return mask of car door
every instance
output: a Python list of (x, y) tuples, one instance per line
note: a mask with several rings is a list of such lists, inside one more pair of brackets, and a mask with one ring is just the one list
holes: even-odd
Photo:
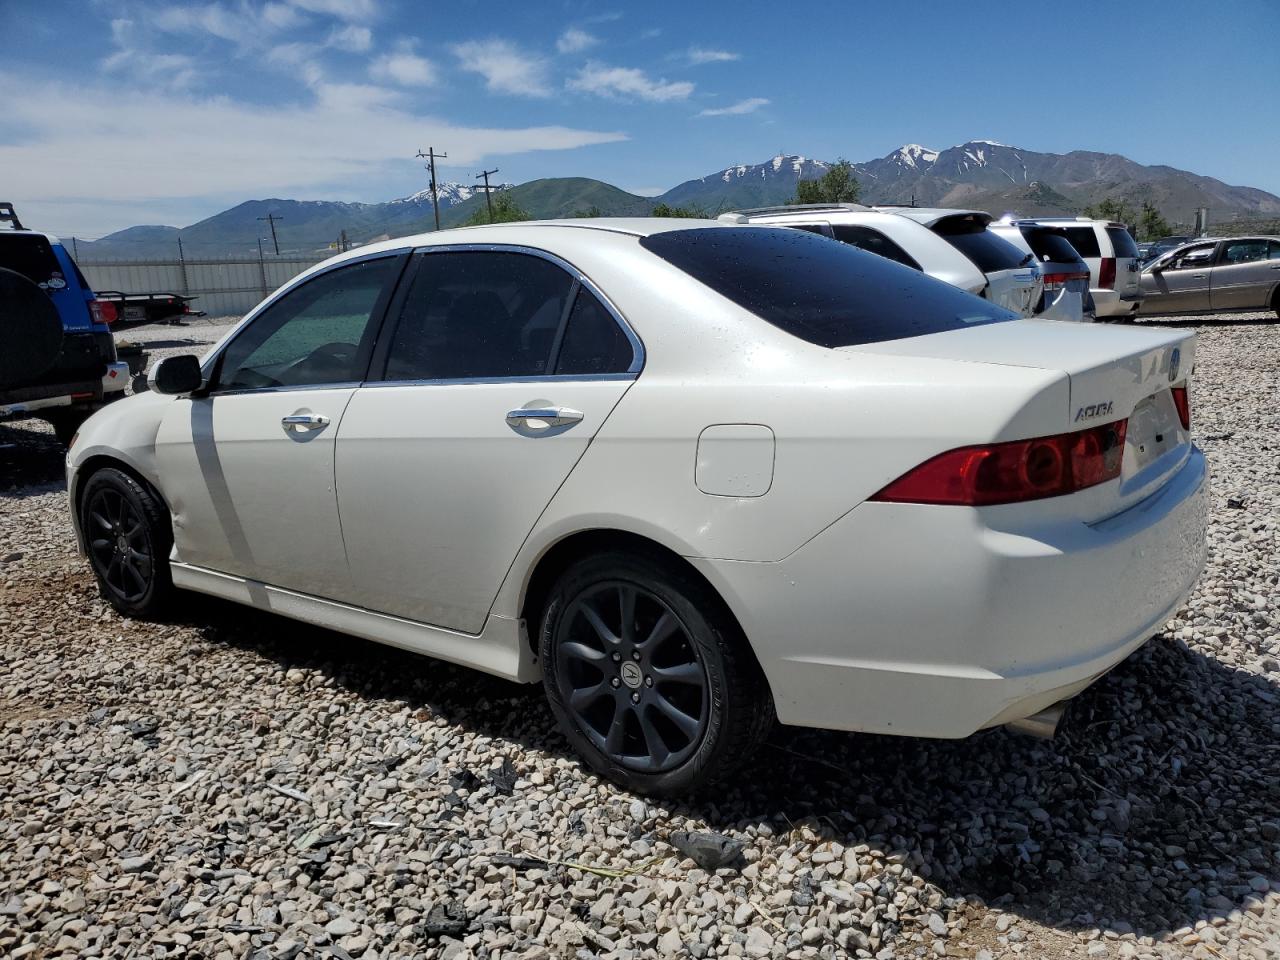
[(1171, 313), (1205, 311), (1211, 309), (1210, 290), (1210, 272), (1214, 262), (1215, 242), (1186, 247), (1150, 269), (1150, 283), (1145, 292), (1144, 312), (1152, 313), (1167, 312)]
[(186, 563), (331, 599), (350, 592), (333, 480), (334, 440), (346, 406), (367, 369), (378, 322), (406, 257), (391, 255), (345, 264), (305, 280), (280, 296), (241, 328), (206, 368), (208, 385), (201, 395), (175, 400), (163, 417), (156, 440), (157, 467), (162, 488), (172, 510), (176, 560)]
[(1211, 269), (1211, 309), (1224, 311), (1261, 308), (1269, 304), (1271, 289), (1280, 277), (1280, 261), (1269, 260), (1269, 241), (1264, 238), (1243, 238), (1224, 241), (1221, 245), (1215, 266)]
[(384, 339), (381, 378), (356, 390), (337, 434), (336, 473), (339, 508), (353, 582), (352, 602), (369, 609), (467, 633), (480, 633), (504, 576), (530, 530), (635, 377), (643, 360), (639, 342), (598, 292), (571, 267), (543, 253), (519, 248), (453, 248), (428, 249), (415, 257), (414, 277), (391, 310), (396, 323)]

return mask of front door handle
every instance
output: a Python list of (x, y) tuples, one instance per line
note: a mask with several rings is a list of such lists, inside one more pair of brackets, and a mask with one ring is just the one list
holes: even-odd
[(580, 411), (564, 407), (528, 407), (509, 411), (506, 415), (506, 421), (509, 425), (516, 426), (531, 420), (542, 420), (553, 426), (560, 426), (579, 422), (584, 419), (584, 414)]
[(294, 414), (282, 417), (281, 422), (285, 427), (296, 426), (321, 427), (330, 424), (330, 419), (326, 416), (315, 414)]

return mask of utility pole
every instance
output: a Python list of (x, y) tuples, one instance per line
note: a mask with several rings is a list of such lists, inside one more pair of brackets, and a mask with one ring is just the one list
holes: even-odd
[(430, 187), (432, 198), (436, 232), (440, 230), (440, 222), (438, 204), (437, 184), (435, 170), (435, 161), (437, 157), (447, 158), (447, 153), (436, 154), (430, 146), (426, 155), (420, 150), (416, 153), (417, 158), (427, 158), (430, 162), (426, 165), (430, 175)]
[(489, 176), (498, 172), (497, 168), (490, 170), (483, 170), (481, 174), (475, 175), (475, 179), (479, 179), (483, 176), (484, 182), (483, 189), (485, 193), (488, 208), (489, 222), (493, 224), (493, 211), (491, 197), (491, 190), (495, 189), (489, 185)]
[(184, 251), (180, 234), (176, 237), (179, 255), (179, 262), (182, 292), (185, 296), (189, 291), (189, 284)]
[(279, 249), (275, 226), (275, 222), (285, 218), (273, 214), (269, 214), (265, 217), (260, 217), (256, 220), (269, 222), (270, 226), (275, 255), (279, 255)]
[(340, 231), (339, 244), (340, 252), (345, 252), (350, 249), (345, 229)]

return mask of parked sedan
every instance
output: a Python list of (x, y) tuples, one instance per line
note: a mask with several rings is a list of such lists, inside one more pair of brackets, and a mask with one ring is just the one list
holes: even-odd
[(1280, 316), (1280, 238), (1263, 236), (1200, 240), (1177, 248), (1157, 258), (1145, 267), (1141, 277), (1144, 299), (1141, 314), (1165, 314), (1273, 310)]
[(177, 589), (195, 590), (522, 681), (541, 682), (568, 740), (596, 770), (637, 791), (678, 794), (730, 773), (773, 723), (949, 738), (1012, 722), (1051, 732), (1057, 708), (1145, 642), (1180, 605), (1204, 563), (1206, 461), (1190, 441), (1187, 384), (1194, 362), (1194, 333), (1027, 320), (895, 262), (802, 231), (692, 221), (604, 219), (480, 227), (383, 242), (328, 260), (277, 291), (202, 359), (171, 356), (154, 367), (152, 390), (111, 406), (87, 422), (67, 457), (71, 515), (104, 597), (127, 616), (156, 616)]

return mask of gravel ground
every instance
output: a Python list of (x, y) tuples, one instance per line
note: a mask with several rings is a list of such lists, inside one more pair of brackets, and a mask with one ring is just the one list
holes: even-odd
[[(650, 803), (585, 773), (567, 752), (536, 687), (524, 687), (226, 604), (192, 597), (179, 620), (162, 626), (124, 621), (97, 598), (86, 564), (73, 553), (63, 496), (61, 453), (42, 429), (0, 428), (0, 498), (0, 949), (4, 957), (791, 957), (1280, 957), (1280, 623), (1278, 550), (1280, 328), (1260, 316), (1203, 324), (1193, 397), (1194, 429), (1215, 470), (1208, 568), (1188, 605), (1161, 635), (1079, 698), (1051, 744), (995, 731), (952, 743), (781, 729), (734, 783), (688, 803)], [(678, 831), (715, 831), (743, 844), (738, 863), (705, 871), (674, 848)], [(219, 335), (217, 323), (146, 334), (160, 350), (180, 350)]]

